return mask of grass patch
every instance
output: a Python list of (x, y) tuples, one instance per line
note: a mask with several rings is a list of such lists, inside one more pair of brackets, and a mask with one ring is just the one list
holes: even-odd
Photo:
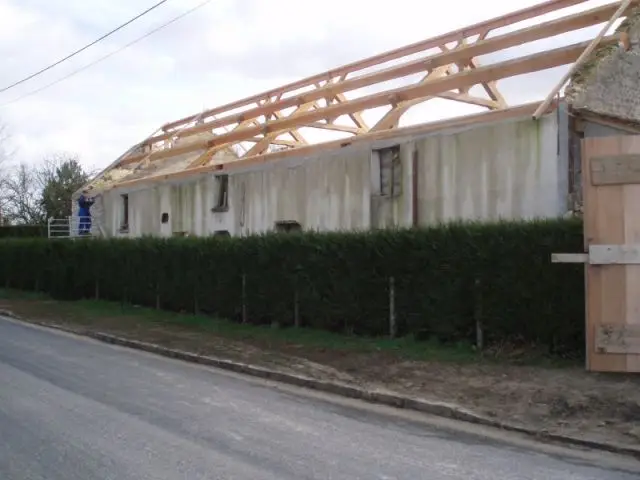
[(189, 330), (273, 349), (285, 347), (327, 352), (373, 354), (378, 353), (409, 360), (422, 361), (435, 361), (462, 364), (477, 363), (501, 363), (555, 367), (574, 366), (575, 362), (550, 357), (533, 349), (525, 351), (520, 350), (514, 357), (513, 350), (503, 349), (501, 354), (495, 355), (490, 352), (479, 353), (470, 343), (443, 344), (435, 340), (419, 341), (412, 336), (394, 339), (366, 337), (335, 333), (307, 328), (259, 326), (239, 323), (207, 316), (184, 314), (113, 302), (90, 300), (71, 301), (67, 302), (54, 300), (45, 294), (4, 289), (0, 289), (0, 300), (18, 300), (46, 304), (46, 315), (66, 323), (98, 328), (107, 320), (120, 319), (134, 328), (146, 325), (156, 328), (166, 327), (169, 331), (173, 328)]

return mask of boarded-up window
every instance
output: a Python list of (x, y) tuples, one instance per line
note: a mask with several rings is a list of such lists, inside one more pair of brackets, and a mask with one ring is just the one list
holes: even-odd
[(302, 227), (298, 222), (294, 221), (278, 221), (275, 225), (276, 232), (283, 233), (293, 233), (302, 231)]
[(216, 202), (213, 209), (214, 212), (223, 212), (228, 210), (229, 177), (230, 176), (226, 175), (218, 175), (215, 177), (216, 189)]
[(379, 163), (380, 180), (380, 184), (379, 192), (381, 196), (387, 196), (394, 197), (402, 194), (402, 165), (400, 155), (400, 146), (393, 146), (386, 148), (380, 149), (376, 151)]

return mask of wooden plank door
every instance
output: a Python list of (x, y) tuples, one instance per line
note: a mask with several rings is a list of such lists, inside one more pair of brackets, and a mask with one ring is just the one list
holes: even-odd
[(612, 372), (640, 372), (640, 136), (621, 136), (617, 137), (591, 138), (583, 140), (582, 170), (583, 180), (585, 250), (588, 254), (585, 261), (586, 291), (586, 325), (587, 369), (591, 371)]

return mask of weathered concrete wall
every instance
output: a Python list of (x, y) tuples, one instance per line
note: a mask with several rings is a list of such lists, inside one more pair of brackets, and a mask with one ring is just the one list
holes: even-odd
[(483, 126), (456, 134), (432, 136), (416, 142), (419, 153), (419, 201), (418, 205), (420, 224), (424, 224), (457, 219), (513, 219), (539, 217), (552, 217), (560, 214), (566, 200), (566, 149), (558, 151), (559, 140), (566, 144), (565, 138), (558, 138), (557, 116), (548, 116), (537, 122), (529, 119), (495, 125)]
[[(563, 115), (549, 115), (536, 122), (529, 118), (455, 129), (373, 143), (363, 143), (311, 156), (282, 159), (269, 164), (232, 171), (229, 178), (228, 211), (216, 212), (217, 184), (212, 173), (181, 181), (140, 188), (130, 191), (112, 190), (105, 194), (105, 222), (111, 235), (117, 235), (122, 219), (121, 194), (129, 194), (129, 236), (152, 235), (168, 236), (180, 232), (196, 235), (209, 235), (224, 231), (236, 236), (273, 230), (277, 222), (297, 222), (305, 229), (330, 230), (349, 230), (413, 225), (415, 204), (420, 225), (455, 219), (479, 219), (553, 217), (565, 214), (567, 202), (567, 133), (558, 131), (558, 119), (566, 123)], [(379, 196), (379, 173), (373, 149), (400, 145), (399, 195)], [(170, 215), (168, 223), (161, 223), (162, 213)], [(413, 160), (416, 155), (418, 168), (414, 179)], [(414, 180), (418, 187), (414, 200)]]
[(235, 174), (230, 177), (230, 212), (213, 214), (221, 220), (226, 214), (234, 218), (231, 233), (244, 235), (272, 230), (277, 222), (296, 221), (305, 229), (324, 230), (351, 230), (369, 227), (369, 150), (339, 152), (326, 158), (298, 159), (268, 168)]

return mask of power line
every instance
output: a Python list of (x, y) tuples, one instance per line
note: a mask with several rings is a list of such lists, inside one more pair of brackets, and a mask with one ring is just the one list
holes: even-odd
[(162, 0), (119, 26), (90, 43), (63, 58), (48, 66), (16, 82), (1, 89), (0, 90), (0, 94), (31, 79), (49, 70), (89, 48), (94, 45), (103, 40), (127, 26), (143, 16), (167, 2), (169, 0)]
[(16, 102), (30, 96), (34, 95), (86, 70), (91, 67), (117, 54), (148, 37), (160, 30), (167, 27), (188, 15), (210, 3), (214, 0), (206, 0), (201, 3), (161, 25), (155, 28), (138, 38), (118, 49), (76, 70), (61, 78), (42, 87), (27, 93), (10, 101), (0, 105), (1, 108)]

